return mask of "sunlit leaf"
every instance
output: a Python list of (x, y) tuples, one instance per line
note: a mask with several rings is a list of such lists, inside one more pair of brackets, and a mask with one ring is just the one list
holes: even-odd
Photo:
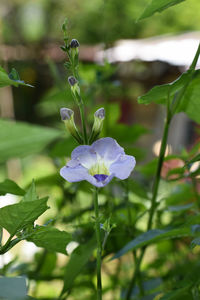
[(23, 201), (33, 201), (38, 200), (38, 197), (36, 193), (36, 189), (34, 181), (32, 181), (32, 183), (28, 190), (24, 196), (22, 200)]
[(36, 246), (45, 248), (49, 251), (55, 252), (59, 252), (65, 254), (67, 254), (66, 249), (67, 244), (72, 240), (71, 236), (72, 235), (64, 231), (61, 231), (53, 227), (47, 226), (36, 226), (34, 229), (32, 234), (26, 239), (29, 241), (34, 242)]
[(8, 193), (16, 195), (21, 195), (21, 196), (25, 194), (25, 191), (18, 186), (15, 182), (9, 179), (8, 179), (4, 180), (4, 181), (0, 183), (0, 195), (6, 195), (4, 194)]
[(16, 87), (19, 87), (17, 86), (22, 85), (32, 87), (31, 85), (25, 83), (24, 81), (20, 80), (19, 76), (16, 70), (13, 68), (10, 74), (8, 75), (5, 70), (1, 67), (0, 68), (0, 87), (3, 87), (12, 85)]
[(62, 133), (58, 130), (40, 126), (32, 125), (26, 123), (18, 122), (17, 123), (10, 121), (0, 119), (0, 124), (0, 160), (1, 162), (14, 157), (23, 157), (32, 154), (40, 152), (51, 142), (61, 135)]
[(170, 7), (174, 5), (178, 4), (186, 0), (152, 0), (146, 7), (144, 11), (141, 16), (140, 16), (138, 20), (140, 20), (151, 16), (155, 13), (157, 12), (161, 12), (169, 7)]
[(36, 219), (48, 209), (47, 202), (48, 198), (43, 198), (36, 201), (32, 201), (22, 202), (15, 204), (6, 206), (0, 209), (0, 225), (4, 228), (12, 235), (16, 233), (17, 231), (21, 230), (26, 226), (29, 224), (33, 223)]

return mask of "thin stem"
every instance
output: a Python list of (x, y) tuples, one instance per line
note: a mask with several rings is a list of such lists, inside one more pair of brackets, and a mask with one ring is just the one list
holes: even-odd
[(102, 290), (101, 273), (101, 256), (102, 252), (101, 237), (100, 227), (99, 216), (98, 197), (98, 188), (95, 188), (94, 195), (94, 202), (95, 220), (96, 237), (97, 241), (97, 300), (102, 300)]
[(86, 125), (84, 111), (84, 104), (82, 103), (80, 103), (79, 106), (80, 113), (82, 126), (83, 132), (83, 134), (84, 144), (86, 144), (87, 146), (88, 142), (88, 138), (87, 136)]
[[(168, 134), (170, 122), (173, 116), (176, 112), (177, 108), (179, 105), (191, 80), (194, 71), (200, 54), (200, 45), (199, 43), (195, 56), (191, 65), (189, 69), (191, 71), (191, 75), (185, 85), (181, 91), (178, 95), (175, 95), (176, 99), (175, 104), (170, 111), (170, 107), (169, 102), (170, 98), (168, 93), (167, 104), (167, 117), (165, 123), (164, 129), (159, 157), (158, 162), (155, 180), (154, 182), (153, 189), (149, 218), (147, 228), (149, 231), (152, 227), (153, 221), (153, 217), (156, 210), (156, 201), (160, 179), (161, 171), (164, 159), (167, 143)], [(140, 256), (136, 264), (135, 270), (132, 277), (126, 296), (126, 300), (130, 300), (131, 295), (133, 287), (135, 284), (136, 279), (140, 273), (140, 266), (146, 250), (146, 246), (142, 248)]]
[[(162, 141), (159, 156), (156, 174), (155, 179), (153, 186), (153, 190), (151, 204), (147, 228), (148, 231), (152, 228), (153, 218), (156, 208), (156, 201), (160, 179), (161, 172), (162, 166), (164, 159), (167, 143), (168, 134), (170, 121), (169, 112), (168, 114), (165, 123)], [(126, 295), (126, 300), (130, 300), (131, 295), (133, 287), (136, 281), (136, 279), (140, 273), (140, 266), (147, 247), (143, 247), (140, 256), (137, 261), (136, 264), (135, 270)]]

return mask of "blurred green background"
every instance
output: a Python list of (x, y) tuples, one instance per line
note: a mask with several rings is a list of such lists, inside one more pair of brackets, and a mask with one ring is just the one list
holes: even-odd
[[(138, 214), (143, 214), (149, 206), (149, 195), (146, 190), (151, 187), (156, 160), (152, 161), (148, 166), (140, 167), (150, 158), (156, 158), (158, 151), (153, 153), (152, 145), (160, 139), (164, 117), (163, 110), (154, 104), (147, 106), (137, 104), (137, 98), (156, 84), (161, 84), (175, 80), (181, 73), (183, 66), (173, 66), (166, 62), (155, 61), (147, 62), (137, 60), (112, 64), (97, 64), (94, 57), (98, 50), (110, 48), (120, 39), (140, 39), (166, 35), (166, 36), (200, 30), (200, 0), (188, 0), (140, 22), (135, 22), (149, 1), (145, 0), (91, 0), (0, 0), (0, 63), (8, 72), (14, 66), (20, 74), (20, 78), (35, 87), (3, 88), (0, 92), (0, 112), (2, 118), (26, 123), (13, 126), (0, 122), (0, 159), (1, 167), (0, 176), (1, 182), (6, 177), (13, 179), (25, 189), (29, 185), (34, 177), (39, 195), (50, 195), (49, 204), (51, 208), (39, 222), (43, 224), (52, 218), (58, 228), (73, 232), (75, 239), (81, 242), (87, 240), (94, 230), (91, 224), (91, 195), (89, 185), (85, 183), (72, 185), (63, 181), (59, 175), (59, 168), (63, 166), (76, 144), (65, 130), (60, 118), (59, 109), (64, 106), (75, 110), (76, 123), (80, 126), (80, 119), (67, 82), (68, 74), (63, 65), (66, 59), (60, 47), (63, 43), (63, 34), (60, 28), (66, 16), (69, 21), (69, 31), (70, 39), (75, 38), (80, 42), (80, 80), (82, 94), (86, 107), (88, 130), (92, 127), (94, 110), (105, 106), (106, 114), (102, 136), (112, 136), (124, 147), (127, 153), (136, 157), (138, 167), (131, 178), (129, 202), (135, 207), (132, 211), (132, 224), (137, 222)], [(100, 200), (106, 217), (117, 207), (113, 218), (118, 226), (107, 246), (108, 255), (120, 249), (133, 236), (129, 236), (127, 211), (120, 203), (126, 201), (123, 194), (127, 187), (122, 183), (115, 181), (102, 191)], [(147, 261), (152, 262), (148, 276), (152, 269), (168, 280), (173, 272), (165, 261), (166, 251), (171, 251), (169, 259), (177, 271), (180, 266), (186, 271), (188, 264), (184, 269), (183, 262), (188, 253), (187, 243), (182, 245), (183, 251), (176, 266), (176, 245), (171, 240), (150, 248)], [(66, 257), (57, 255), (51, 253), (39, 270), (43, 276), (48, 276), (48, 260), (52, 263), (51, 272), (53, 285), (42, 281), (36, 286), (31, 286), (31, 295), (47, 297), (54, 297), (61, 288), (61, 283), (57, 281), (63, 276)], [(185, 205), (185, 189), (193, 200), (192, 186), (180, 185), (177, 193), (177, 184), (162, 181), (160, 193), (174, 206), (177, 202)], [(122, 263), (121, 278), (107, 275), (121, 265), (121, 261), (103, 270), (105, 283), (108, 287), (108, 295), (106, 299), (116, 299), (109, 297), (109, 287), (120, 281), (125, 286), (132, 272), (129, 255)], [(80, 285), (83, 289), (82, 299), (92, 299), (94, 288), (94, 258), (77, 284), (74, 294), (68, 299), (77, 299)], [(172, 148), (172, 154), (183, 149), (184, 145), (189, 148), (197, 139), (196, 124), (190, 121), (184, 130), (184, 143), (178, 148)], [(37, 253), (31, 263), (20, 264), (14, 272), (18, 275), (28, 274), (38, 266), (42, 257)], [(169, 220), (176, 222), (176, 214), (163, 209), (158, 216), (158, 224), (168, 224)], [(142, 232), (146, 223), (146, 215), (137, 224), (136, 235)], [(14, 274), (9, 265), (3, 272), (7, 275)], [(18, 251), (24, 253), (32, 250), (23, 251), (17, 246), (13, 258)], [(93, 275), (90, 288), (84, 282), (88, 280)], [(180, 211), (180, 217), (184, 223), (184, 211)], [(119, 286), (115, 292), (119, 293)]]

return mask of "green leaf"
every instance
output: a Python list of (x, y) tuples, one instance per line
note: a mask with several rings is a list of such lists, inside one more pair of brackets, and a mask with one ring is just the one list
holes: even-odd
[(26, 123), (18, 122), (17, 123), (10, 121), (0, 119), (0, 124), (0, 162), (3, 162), (8, 159), (15, 157), (23, 157), (32, 154), (37, 153), (44, 149), (47, 145), (58, 137), (62, 134), (59, 130), (52, 129), (40, 126), (30, 125)]
[(72, 240), (71, 235), (65, 231), (61, 231), (53, 227), (43, 226), (36, 226), (34, 229), (32, 234), (26, 239), (29, 241), (34, 242), (36, 246), (45, 248), (49, 251), (62, 253), (66, 255), (67, 254), (66, 249), (67, 244)]
[[(159, 85), (154, 87), (149, 91), (145, 94), (139, 97), (138, 98), (138, 103), (141, 104), (149, 104), (152, 102), (154, 102), (160, 104), (166, 104), (168, 94), (170, 94), (170, 98), (173, 98), (176, 92), (180, 91), (181, 88), (186, 84), (191, 73), (192, 72), (188, 71), (184, 73), (179, 77), (179, 78), (172, 82), (167, 84)], [(196, 71), (195, 74), (199, 74), (199, 71)]]
[(137, 249), (142, 247), (156, 242), (164, 239), (181, 237), (182, 236), (191, 236), (195, 234), (192, 232), (190, 227), (182, 227), (182, 228), (166, 230), (164, 229), (158, 229), (150, 230), (140, 235), (124, 246), (121, 250), (116, 253), (112, 259), (115, 259), (120, 257), (127, 253), (128, 251)]
[(36, 219), (48, 209), (47, 202), (48, 198), (46, 197), (47, 198), (43, 198), (36, 201), (21, 202), (16, 204), (6, 206), (0, 209), (0, 226), (1, 226), (7, 230), (11, 235), (15, 234), (17, 231), (21, 230), (26, 226), (29, 224), (33, 223)]
[(14, 300), (17, 299), (21, 300), (25, 299), (25, 298), (27, 294), (26, 281), (25, 277), (1, 277), (0, 280), (0, 299), (10, 299)]
[(174, 212), (179, 212), (186, 211), (194, 207), (194, 203), (190, 203), (183, 205), (170, 206), (166, 209), (169, 211)]
[(138, 20), (142, 20), (143, 19), (151, 16), (155, 13), (157, 12), (161, 12), (169, 7), (173, 6), (174, 5), (178, 4), (186, 0), (152, 0), (146, 7), (144, 11), (141, 16), (140, 16)]
[(159, 104), (166, 104), (168, 95), (171, 103), (174, 98), (175, 94), (178, 92), (187, 84), (188, 80), (191, 80), (184, 94), (179, 107), (177, 108), (176, 113), (181, 112), (185, 112), (188, 116), (190, 118), (196, 122), (200, 124), (200, 117), (199, 119), (200, 111), (200, 91), (199, 87), (200, 83), (200, 70), (196, 70), (190, 79), (191, 75), (191, 71), (187, 71), (187, 72), (182, 74), (178, 79), (171, 83), (153, 87), (150, 91), (143, 95), (138, 98), (138, 103), (143, 104), (148, 104), (152, 102)]
[(190, 295), (189, 291), (191, 287), (191, 284), (188, 284), (188, 285), (184, 287), (168, 293), (159, 299), (162, 300), (186, 300), (191, 299), (191, 293)]
[(34, 87), (30, 85), (25, 83), (24, 81), (20, 80), (19, 76), (17, 72), (14, 68), (12, 69), (10, 74), (8, 75), (5, 70), (1, 67), (0, 68), (0, 87), (3, 87), (12, 85), (16, 87), (18, 87), (20, 85), (28, 86), (30, 87)]
[(70, 257), (70, 259), (67, 265), (66, 264), (66, 269), (64, 277), (64, 286), (61, 294), (63, 294), (70, 289), (73, 285), (75, 279), (79, 274), (90, 258), (96, 246), (96, 241), (95, 239), (91, 239), (87, 244), (81, 245), (78, 248), (74, 250)]
[(124, 124), (115, 124), (115, 126), (110, 129), (110, 135), (114, 138), (116, 138), (121, 143), (125, 142), (124, 143), (130, 142), (132, 143), (134, 142), (141, 136), (149, 133), (149, 130), (142, 126), (138, 124), (130, 126), (128, 126)]
[(6, 195), (4, 194), (9, 193), (11, 194), (23, 196), (25, 193), (25, 191), (18, 186), (15, 182), (9, 179), (8, 179), (4, 180), (4, 181), (0, 183), (0, 195)]
[(181, 112), (185, 112), (188, 116), (190, 118), (199, 124), (200, 124), (200, 87), (200, 80), (199, 71), (198, 69), (195, 73), (199, 75), (197, 76), (192, 80), (187, 89), (181, 102), (181, 105), (178, 111)]
[(200, 161), (200, 153), (198, 154), (194, 157), (188, 162), (186, 163), (188, 164), (195, 163), (193, 162)]
[(27, 202), (28, 201), (33, 201), (38, 200), (38, 197), (36, 193), (36, 189), (34, 180), (33, 180), (31, 185), (30, 187), (24, 196), (22, 200), (23, 201)]

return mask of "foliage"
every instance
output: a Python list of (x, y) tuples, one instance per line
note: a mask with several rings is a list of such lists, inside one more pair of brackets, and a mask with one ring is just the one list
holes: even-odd
[[(149, 160), (148, 151), (139, 146), (138, 139), (152, 132), (140, 124), (120, 124), (120, 107), (117, 101), (109, 102), (112, 93), (118, 96), (127, 93), (116, 81), (117, 67), (105, 62), (104, 66), (94, 65), (79, 65), (79, 42), (69, 39), (68, 23), (66, 20), (62, 28), (64, 35), (64, 44), (61, 48), (68, 59), (65, 65), (70, 86), (67, 90), (56, 66), (49, 60), (49, 66), (55, 81), (54, 87), (43, 97), (37, 108), (43, 118), (49, 122), (53, 128), (19, 121), (0, 119), (0, 161), (3, 167), (1, 176), (5, 175), (3, 170), (7, 168), (14, 173), (12, 162), (17, 158), (21, 162), (22, 172), (22, 179), (18, 178), (19, 184), (5, 177), (0, 183), (0, 255), (11, 255), (10, 262), (5, 261), (0, 268), (0, 299), (97, 299), (107, 298), (128, 300), (163, 299), (200, 299), (199, 256), (200, 234), (200, 202), (199, 187), (200, 163), (199, 143), (188, 149), (183, 149), (177, 154), (165, 156), (169, 130), (171, 122), (178, 113), (183, 112), (193, 121), (199, 124), (200, 104), (199, 71), (196, 67), (200, 52), (199, 46), (190, 68), (173, 82), (156, 86), (137, 99), (140, 105), (163, 105), (166, 114), (160, 152), (156, 159)], [(72, 183), (64, 181), (59, 174), (59, 169), (65, 165), (72, 151), (79, 143), (89, 145), (100, 135), (115, 138), (128, 154), (136, 157), (137, 165), (136, 169), (127, 180), (113, 179), (108, 185), (98, 190), (85, 181)], [(151, 0), (139, 19), (142, 20), (183, 1), (167, 0), (157, 1)], [(1, 67), (0, 72), (0, 87), (19, 86), (31, 86), (20, 80), (17, 70), (13, 69), (9, 75)], [(124, 3), (116, 1), (115, 10), (111, 1), (106, 6), (108, 11), (113, 9), (112, 16), (133, 6), (131, 2)], [(37, 4), (31, 3), (38, 14), (41, 37), (45, 30), (43, 20), (44, 14), (40, 12), (40, 0)], [(99, 22), (95, 22), (94, 28), (88, 26), (88, 22), (97, 18), (97, 12), (86, 21), (88, 32), (95, 30), (101, 33)], [(37, 35), (30, 25), (24, 29), (25, 34), (33, 42)], [(26, 254), (32, 251), (34, 243), (36, 251), (27, 261), (22, 247), (30, 246)], [(64, 105), (68, 107), (61, 116), (65, 128), (58, 122), (58, 110)], [(29, 3), (27, 3), (20, 15), (27, 21), (27, 14)], [(93, 13), (95, 5), (102, 6), (95, 0), (88, 9)], [(102, 105), (107, 113), (102, 115), (97, 113)], [(15, 203), (7, 204), (11, 193)], [(42, 10), (48, 4), (44, 1)], [(172, 167), (165, 169), (167, 163)], [(117, 26), (122, 26), (120, 21)], [(120, 36), (116, 34), (114, 39)], [(101, 288), (101, 276), (103, 284)]]

